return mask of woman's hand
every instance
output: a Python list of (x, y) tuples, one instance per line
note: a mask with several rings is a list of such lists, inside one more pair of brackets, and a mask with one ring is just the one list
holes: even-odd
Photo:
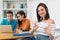
[(22, 30), (18, 29), (16, 29), (16, 33), (19, 33), (17, 34), (22, 33)]
[(50, 34), (51, 32), (51, 28), (49, 23), (48, 25), (45, 29), (46, 33)]
[(50, 40), (53, 40), (54, 38), (54, 37), (51, 33), (51, 28), (49, 24), (48, 27), (45, 28), (46, 33), (49, 35)]
[(16, 33), (19, 33), (18, 29), (16, 29)]
[(37, 23), (38, 22), (35, 22), (33, 28), (33, 30), (36, 30), (38, 28)]
[(38, 28), (37, 23), (38, 22), (35, 22), (33, 28), (29, 31), (32, 35), (37, 28)]

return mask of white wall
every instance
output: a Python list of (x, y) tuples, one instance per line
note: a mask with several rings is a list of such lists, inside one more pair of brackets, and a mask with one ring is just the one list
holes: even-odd
[[(29, 3), (29, 14), (31, 22), (38, 20), (36, 18), (36, 6), (41, 2), (45, 3), (48, 7), (50, 16), (55, 22), (56, 26), (56, 28), (60, 29), (60, 4), (59, 6), (60, 2), (59, 0), (37, 0), (33, 1), (31, 0)], [(31, 24), (33, 24), (32, 22)]]
[(3, 13), (2, 15), (3, 11), (2, 13), (3, 8), (3, 4), (2, 6), (3, 2), (4, 1), (0, 0), (0, 22), (2, 18)]

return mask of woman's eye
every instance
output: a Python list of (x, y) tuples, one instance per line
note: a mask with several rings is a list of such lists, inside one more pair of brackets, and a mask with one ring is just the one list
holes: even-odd
[(40, 10), (43, 11), (43, 9)]
[(43, 9), (39, 10), (37, 11), (39, 12), (45, 10)]

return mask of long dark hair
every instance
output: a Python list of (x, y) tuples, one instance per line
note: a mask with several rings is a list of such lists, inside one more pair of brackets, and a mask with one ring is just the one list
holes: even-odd
[[(16, 17), (17, 17), (17, 14), (24, 15), (24, 18), (26, 18), (25, 13), (22, 9), (21, 11), (17, 12)], [(19, 21), (17, 18), (18, 21), (18, 24), (19, 28), (22, 23), (22, 21)]]
[(43, 17), (42, 19), (40, 15), (39, 17), (38, 11), (38, 7), (42, 6), (43, 7), (44, 7), (46, 11), (45, 20), (49, 19), (50, 18), (47, 6), (43, 3), (39, 3), (36, 10), (38, 22), (43, 20)]

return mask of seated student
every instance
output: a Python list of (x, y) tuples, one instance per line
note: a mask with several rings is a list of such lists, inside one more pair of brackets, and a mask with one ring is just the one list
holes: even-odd
[[(16, 30), (16, 32), (19, 32), (19, 30), (23, 32), (25, 31), (29, 31), (30, 29), (30, 21), (27, 19), (26, 18), (24, 11), (20, 10), (22, 11), (17, 12), (17, 16), (16, 14), (18, 22)], [(35, 38), (33, 37), (31, 38), (25, 38), (21, 40), (35, 40)], [(19, 40), (20, 40), (20, 39), (19, 38)]]
[(18, 33), (19, 30), (24, 31), (29, 31), (30, 29), (30, 21), (27, 19), (26, 18), (24, 11), (21, 11), (17, 12), (17, 18), (18, 22), (16, 30)]
[(2, 20), (1, 25), (11, 25), (12, 27), (12, 31), (15, 32), (16, 30), (17, 21), (14, 19), (13, 18), (13, 12), (11, 11), (7, 11), (7, 18)]

